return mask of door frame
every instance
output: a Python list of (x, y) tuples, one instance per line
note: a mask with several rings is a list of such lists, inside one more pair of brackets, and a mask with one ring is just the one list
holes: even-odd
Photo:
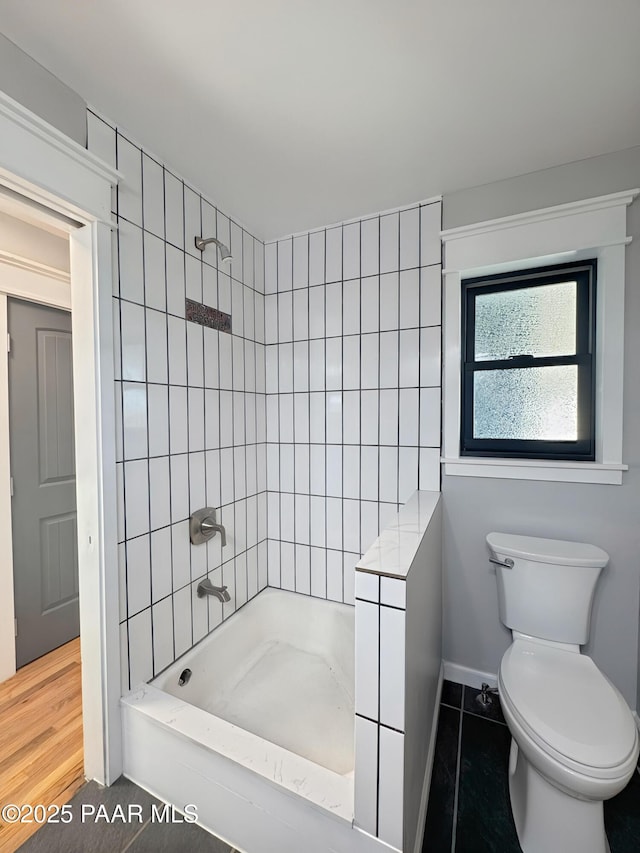
[[(0, 91), (0, 186), (28, 200), (45, 222), (53, 215), (69, 232), (73, 365), (75, 395), (74, 414), (76, 448), (79, 594), (85, 777), (109, 785), (121, 774), (120, 665), (117, 544), (118, 532), (112, 309), (112, 243), (111, 188), (120, 177), (116, 171)], [(0, 483), (0, 519), (11, 519), (6, 446), (0, 445), (0, 463), (5, 472)], [(10, 645), (14, 644), (13, 616), (7, 632), (6, 620), (0, 620), (0, 632), (11, 634)], [(7, 357), (0, 352), (0, 370), (8, 366)]]

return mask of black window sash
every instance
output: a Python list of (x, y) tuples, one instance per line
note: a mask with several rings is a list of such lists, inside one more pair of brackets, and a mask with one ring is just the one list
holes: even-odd
[[(462, 371), (461, 455), (525, 458), (537, 458), (591, 460), (595, 459), (595, 414), (594, 397), (595, 373), (593, 366), (595, 335), (595, 282), (596, 260), (556, 267), (464, 280), (463, 285), (463, 330), (464, 356)], [(578, 369), (578, 382), (577, 441), (560, 441), (484, 438), (473, 438), (474, 375), (477, 370), (492, 370), (526, 369), (575, 363)], [(503, 359), (475, 361), (475, 298), (479, 294), (549, 285), (573, 280), (577, 282), (576, 305), (576, 354), (547, 357), (524, 355)]]

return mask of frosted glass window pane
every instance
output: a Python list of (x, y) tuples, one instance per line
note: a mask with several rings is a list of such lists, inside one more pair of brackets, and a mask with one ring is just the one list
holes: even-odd
[(483, 370), (474, 372), (474, 413), (473, 438), (517, 439), (526, 440), (577, 441), (577, 380), (578, 374), (576, 364), (506, 370)]
[(576, 308), (577, 286), (575, 281), (566, 282), (476, 295), (475, 303), (475, 361), (503, 359), (524, 354), (540, 357), (576, 354)]

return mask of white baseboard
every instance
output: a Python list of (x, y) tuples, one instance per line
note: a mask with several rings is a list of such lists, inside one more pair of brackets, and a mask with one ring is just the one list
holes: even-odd
[(417, 830), (414, 853), (421, 853), (424, 835), (431, 779), (434, 760), (439, 712), (444, 676), (444, 660), (440, 668), (436, 697), (434, 705), (433, 718), (425, 773), (422, 790), (420, 807), (418, 817)]
[(492, 687), (497, 687), (497, 674), (493, 673), (485, 672), (467, 667), (454, 663), (448, 661), (444, 661), (444, 678), (450, 681), (457, 682), (473, 688), (480, 688), (483, 683), (487, 683)]

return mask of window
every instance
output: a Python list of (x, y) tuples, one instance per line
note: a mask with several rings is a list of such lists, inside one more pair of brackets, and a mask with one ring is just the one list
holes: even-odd
[(579, 262), (466, 279), (462, 280), (462, 301), (461, 456), (478, 456), (570, 460), (595, 460), (594, 364), (596, 259)]
[[(627, 235), (627, 208), (640, 192), (634, 189), (461, 226), (440, 232), (444, 246), (443, 273), (443, 462), (445, 475), (620, 485), (628, 466), (623, 463), (623, 410), (625, 267), (625, 250), (632, 237)], [(464, 369), (468, 349), (462, 334), (465, 309), (463, 283), (482, 276), (487, 282), (490, 276), (505, 292), (512, 289), (506, 281), (521, 276), (524, 269), (547, 273), (558, 268), (550, 266), (571, 263), (574, 268), (589, 266), (594, 258), (597, 262), (597, 300), (592, 282), (590, 313), (595, 315), (595, 334), (591, 326), (592, 395), (594, 453), (591, 459), (578, 455), (567, 458), (523, 455), (508, 457), (495, 450), (487, 455), (473, 455), (461, 448)], [(512, 354), (539, 356), (544, 352), (541, 344), (537, 350), (520, 347), (521, 353), (503, 349), (486, 352), (485, 361)], [(580, 303), (580, 288), (576, 284), (576, 314)], [(539, 451), (542, 439), (529, 439)], [(502, 359), (508, 363), (513, 375), (513, 359)], [(576, 324), (576, 350), (580, 342)], [(576, 436), (581, 422), (576, 418)]]

